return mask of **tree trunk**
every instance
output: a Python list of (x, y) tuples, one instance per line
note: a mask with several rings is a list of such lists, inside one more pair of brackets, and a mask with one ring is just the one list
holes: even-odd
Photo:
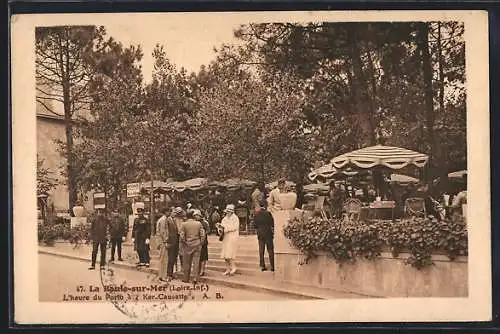
[(356, 113), (360, 116), (359, 120), (362, 127), (368, 137), (368, 145), (376, 145), (376, 135), (375, 131), (376, 129), (374, 117), (374, 110), (372, 110), (372, 103), (368, 91), (368, 86), (365, 79), (365, 75), (364, 75), (360, 49), (358, 45), (359, 40), (356, 27), (348, 30), (348, 38), (350, 47), (353, 72), (354, 73), (351, 88), (353, 92), (354, 102), (356, 109)]
[(435, 144), (434, 139), (434, 130), (435, 114), (433, 105), (433, 101), (432, 72), (432, 67), (429, 49), (428, 35), (429, 31), (429, 27), (427, 23), (418, 23), (418, 47), (420, 51), (422, 61), (422, 65), (424, 89), (425, 122), (425, 124), (427, 135), (427, 142), (429, 146), (429, 167), (434, 166), (434, 148)]
[[(65, 117), (65, 123), (66, 145), (66, 150), (67, 170), (68, 184), (69, 206), (70, 211), (75, 204), (77, 200), (77, 190), (72, 156), (73, 156), (73, 128), (72, 123), (70, 117)], [(65, 104), (65, 111), (66, 109), (66, 102)]]
[(59, 64), (62, 78), (63, 102), (65, 123), (66, 145), (66, 155), (68, 184), (69, 208), (72, 216), (73, 214), (72, 209), (77, 200), (77, 193), (75, 175), (73, 165), (73, 160), (72, 156), (73, 152), (73, 129), (72, 118), (73, 114), (71, 96), (71, 84), (69, 68), (70, 66), (69, 35), (68, 29), (65, 30), (65, 40), (66, 44), (64, 47), (62, 38), (59, 41), (59, 46), (60, 50), (59, 57)]
[[(443, 124), (447, 124), (446, 113), (444, 103), (444, 89), (445, 85), (444, 80), (444, 69), (442, 49), (441, 22), (437, 22), (437, 41), (436, 39), (437, 49), (438, 73), (439, 76), (438, 81), (439, 94), (438, 96), (439, 102), (439, 113), (441, 117)], [(437, 159), (438, 163), (437, 165), (442, 166), (446, 171), (448, 168), (448, 160), (447, 158), (448, 154), (446, 145), (439, 145), (439, 136), (436, 135), (435, 142), (435, 151), (436, 149), (435, 155)]]
[(437, 37), (437, 50), (438, 54), (437, 56), (438, 62), (439, 84), (439, 108), (440, 114), (441, 112), (444, 117), (445, 108), (444, 107), (444, 81), (443, 58), (442, 52), (441, 29), (441, 23), (437, 22), (438, 31), (437, 32), (438, 36)]

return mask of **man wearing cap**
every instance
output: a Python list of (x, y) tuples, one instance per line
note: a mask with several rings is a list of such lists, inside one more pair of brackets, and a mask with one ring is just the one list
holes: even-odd
[(209, 224), (206, 219), (205, 220), (200, 210), (194, 210), (193, 215), (194, 219), (198, 221), (202, 224), (205, 234), (205, 240), (202, 245), (200, 256), (200, 276), (204, 276), (205, 274), (206, 264), (208, 260), (208, 234), (210, 233), (210, 229)]
[(256, 227), (257, 231), (258, 242), (259, 248), (259, 254), (260, 266), (262, 271), (266, 271), (267, 269), (265, 265), (264, 254), (264, 249), (267, 248), (271, 269), (274, 273), (274, 246), (273, 242), (274, 234), (274, 221), (273, 217), (270, 212), (266, 211), (265, 205), (265, 201), (261, 201), (260, 205), (260, 209), (254, 219), (254, 223)]
[(151, 225), (148, 220), (144, 215), (144, 209), (140, 208), (137, 208), (138, 217), (134, 219), (132, 234), (132, 242), (134, 242), (134, 247), (137, 252), (139, 257), (139, 261), (137, 264), (138, 267), (144, 266), (149, 267), (150, 263), (149, 248), (150, 239), (151, 235)]
[(97, 209), (95, 215), (91, 217), (90, 226), (90, 235), (92, 242), (92, 249), (91, 266), (87, 269), (94, 270), (99, 249), (100, 247), (100, 269), (102, 270), (105, 268), (106, 250), (109, 227), (110, 224), (108, 218), (104, 214), (103, 209)]
[(261, 206), (260, 204), (264, 198), (264, 193), (260, 190), (264, 188), (264, 186), (262, 182), (260, 182), (260, 183), (256, 185), (252, 193), (251, 192), (252, 203), (252, 207), (254, 215), (256, 215), (259, 210), (260, 210)]
[[(173, 268), (177, 258), (178, 254), (179, 236), (176, 222), (174, 220), (175, 209), (167, 217), (168, 208), (163, 210), (164, 215), (159, 219), (158, 226), (158, 233), (161, 240), (159, 277), (161, 281), (171, 281), (173, 278)], [(165, 219), (161, 218), (165, 217)]]
[(227, 269), (222, 275), (232, 275), (236, 273), (237, 269), (235, 265), (235, 261), (238, 242), (239, 236), (239, 218), (234, 214), (235, 206), (229, 203), (224, 211), (225, 215), (220, 225), (223, 230), (223, 234), (224, 234), (222, 242), (221, 258), (225, 260)]
[(268, 199), (268, 207), (270, 212), (272, 213), (272, 212), (281, 210), (280, 195), (280, 193), (284, 192), (286, 184), (286, 180), (284, 178), (280, 178), (278, 182), (277, 188), (273, 189), (270, 193)]
[[(184, 222), (185, 211), (180, 207), (176, 207), (174, 210), (173, 215), (173, 219), (178, 231), (180, 231), (181, 227)], [(182, 271), (183, 261), (182, 257), (182, 253), (180, 240), (178, 237), (177, 251), (177, 255), (176, 255), (174, 263), (176, 268), (176, 272)], [(180, 271), (177, 265), (177, 257), (179, 257), (180, 269)]]
[(184, 277), (183, 282), (188, 283), (189, 282), (192, 266), (194, 271), (193, 276), (193, 283), (197, 283), (199, 276), (200, 255), (202, 247), (206, 237), (202, 224), (198, 221), (194, 219), (194, 213), (198, 210), (187, 211), (187, 220), (183, 223), (179, 232), (180, 244), (182, 245), (183, 269)]
[(117, 249), (118, 261), (123, 261), (122, 256), (122, 242), (126, 239), (125, 237), (128, 231), (128, 225), (124, 219), (120, 217), (118, 209), (114, 209), (112, 212), (112, 216), (110, 226), (111, 255), (110, 262), (114, 262), (115, 249)]

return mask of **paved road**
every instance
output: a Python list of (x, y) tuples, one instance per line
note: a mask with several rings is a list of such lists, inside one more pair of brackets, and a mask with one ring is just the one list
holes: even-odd
[[(222, 296), (224, 300), (280, 300), (289, 299), (289, 297), (266, 293), (249, 291), (221, 286), (211, 285), (205, 286), (199, 290), (189, 292), (185, 289), (192, 288), (194, 284), (186, 284), (177, 280), (173, 281), (166, 291), (164, 283), (158, 280), (155, 274), (150, 274), (131, 269), (114, 268), (104, 271), (102, 280), (100, 270), (88, 270), (89, 263), (84, 261), (45, 254), (39, 254), (39, 301), (70, 301), (74, 302), (83, 301), (88, 297), (91, 301), (97, 295), (101, 296), (102, 300), (106, 300), (106, 294), (103, 287), (103, 280), (105, 286), (110, 285), (118, 286), (122, 285), (128, 289), (135, 287), (131, 298), (142, 298), (163, 299), (168, 295), (179, 295), (179, 293), (189, 293), (190, 297), (200, 301), (209, 299), (214, 300)], [(122, 290), (108, 295), (108, 299), (114, 296), (123, 296), (130, 299), (129, 289), (126, 293)], [(141, 293), (136, 293), (138, 289), (142, 289)]]

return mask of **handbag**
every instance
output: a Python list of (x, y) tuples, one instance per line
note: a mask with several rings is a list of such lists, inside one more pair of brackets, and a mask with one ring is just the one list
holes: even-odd
[(219, 241), (223, 241), (224, 235), (224, 231), (225, 230), (221, 229), (219, 231), (220, 236), (219, 237)]

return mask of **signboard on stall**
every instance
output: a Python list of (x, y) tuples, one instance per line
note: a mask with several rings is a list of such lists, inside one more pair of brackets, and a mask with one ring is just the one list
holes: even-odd
[(105, 207), (105, 200), (106, 200), (104, 192), (97, 192), (99, 193), (94, 193), (93, 196), (94, 209), (104, 209)]
[(127, 185), (127, 190), (126, 188), (128, 198), (132, 197), (136, 197), (140, 195), (140, 190), (141, 184), (139, 183), (130, 183), (128, 184)]

